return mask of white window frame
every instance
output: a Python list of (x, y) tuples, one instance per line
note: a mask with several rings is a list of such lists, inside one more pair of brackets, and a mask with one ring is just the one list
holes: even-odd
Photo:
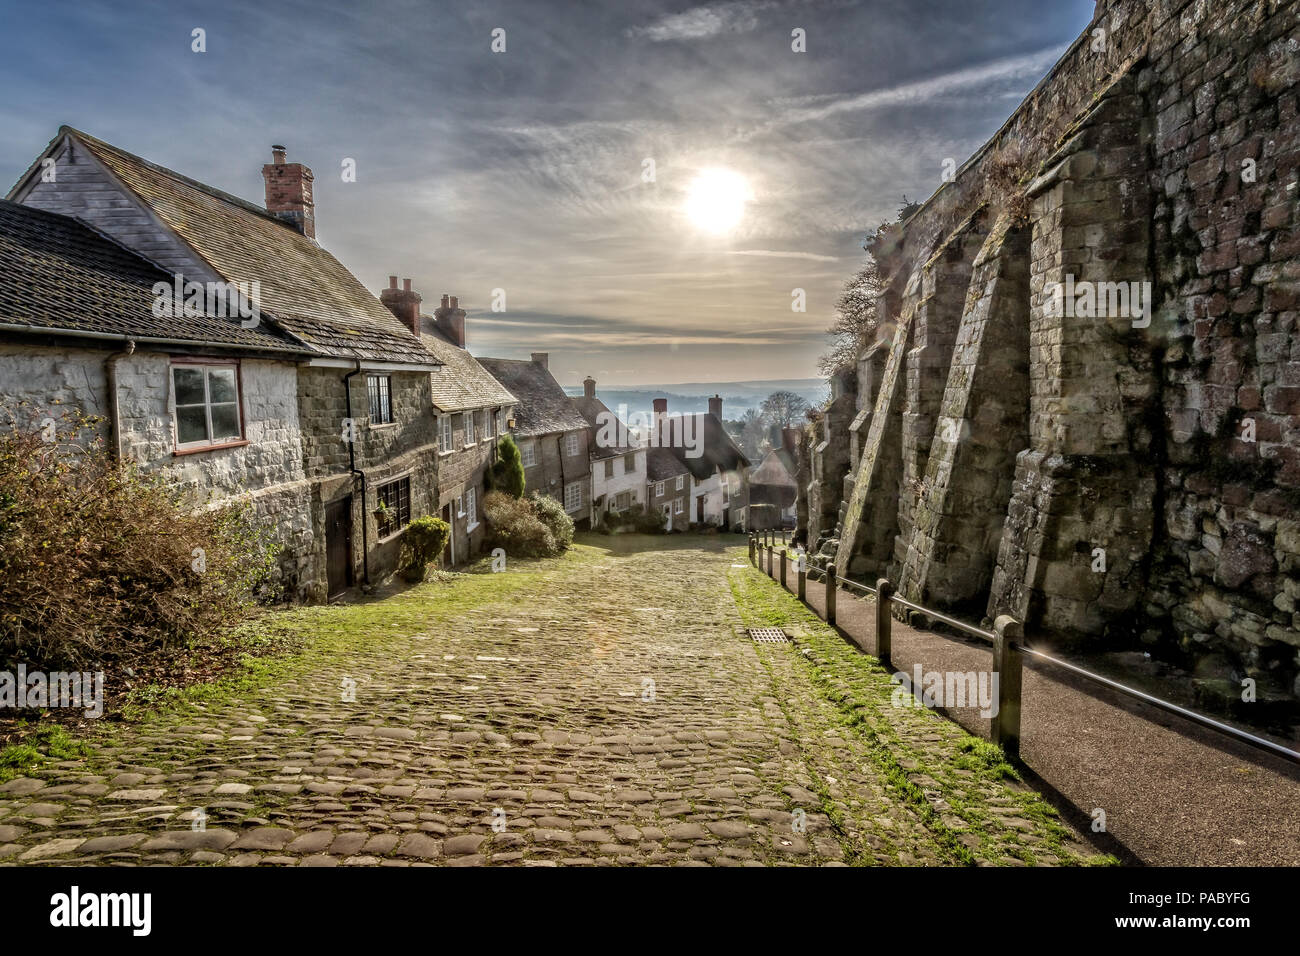
[[(213, 362), (208, 364), (192, 362), (172, 362), (171, 367), (172, 409), (175, 449), (181, 451), (218, 447), (245, 442), (242, 396), (241, 369), (238, 363)], [(181, 443), (180, 436), (179, 408), (201, 407), (197, 404), (181, 405), (175, 400), (179, 397), (174, 375), (177, 369), (187, 369), (201, 372), (203, 380), (204, 398), (202, 405), (205, 411), (208, 438), (196, 441)], [(235, 396), (232, 402), (214, 403), (219, 406), (233, 405), (237, 420), (237, 435), (213, 439), (212, 408), (208, 374), (215, 370), (233, 371), (235, 380)]]
[(654, 493), (656, 497), (662, 497), (665, 492), (665, 484), (662, 480), (655, 483), (655, 489)]
[(536, 456), (536, 448), (534, 442), (528, 441), (520, 444), (521, 461), (524, 467), (531, 467), (537, 465)]
[(475, 444), (475, 422), (474, 424), (475, 413), (471, 411), (462, 414), (464, 429), (463, 443), (465, 447), (469, 447)]
[(684, 510), (684, 504), (683, 506), (684, 499), (679, 497), (679, 498), (674, 499), (674, 514), (682, 514)]
[(495, 438), (496, 434), (496, 413), (491, 409), (484, 409), (484, 440)]
[[(370, 374), (366, 376), (367, 396), (370, 414), (368, 421), (371, 426), (379, 426), (395, 424), (395, 414), (393, 409), (392, 392), (392, 375)], [(382, 396), (379, 417), (375, 415), (375, 400), (376, 394)], [(377, 383), (383, 383), (380, 388)], [(385, 403), (387, 408), (382, 408)]]
[(477, 503), (476, 488), (468, 488), (464, 493), (464, 504), (463, 509), (468, 518), (467, 531), (472, 531), (478, 527), (479, 523), (477, 513)]
[(453, 446), (454, 438), (452, 422), (453, 415), (446, 413), (440, 417), (439, 424), (439, 451), (443, 454), (449, 454), (454, 450)]
[(685, 476), (683, 475), (678, 475), (676, 479), (675, 490), (683, 490), (684, 486)]
[[(566, 513), (572, 513), (580, 510), (582, 506), (581, 482), (573, 482), (564, 486), (564, 505)], [(570, 505), (570, 495), (571, 489), (574, 493), (574, 502)]]
[(570, 456), (574, 456), (580, 454), (580, 447), (579, 436), (577, 432), (569, 432), (565, 437), (565, 453)]

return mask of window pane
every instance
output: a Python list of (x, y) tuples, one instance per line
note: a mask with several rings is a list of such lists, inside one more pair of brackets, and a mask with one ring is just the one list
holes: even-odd
[(201, 404), (205, 402), (204, 380), (204, 371), (200, 368), (174, 367), (173, 371), (176, 390), (176, 405), (190, 405)]
[(207, 427), (206, 406), (202, 405), (185, 407), (178, 407), (176, 411), (178, 443), (183, 444), (208, 440)]
[(213, 403), (223, 403), (236, 401), (237, 394), (235, 370), (232, 368), (208, 369), (209, 383), (209, 401)]
[(240, 438), (237, 404), (233, 404), (213, 405), (211, 409), (211, 414), (214, 440)]

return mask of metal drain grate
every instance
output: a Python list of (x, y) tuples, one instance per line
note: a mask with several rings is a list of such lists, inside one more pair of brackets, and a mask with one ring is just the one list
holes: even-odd
[(789, 643), (789, 636), (782, 630), (778, 628), (764, 627), (762, 628), (749, 628), (749, 634), (754, 641), (760, 643)]

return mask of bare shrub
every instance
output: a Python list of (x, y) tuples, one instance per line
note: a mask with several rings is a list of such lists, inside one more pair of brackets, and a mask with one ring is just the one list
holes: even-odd
[(269, 529), (260, 526), (249, 507), (202, 508), (160, 475), (143, 474), (131, 463), (117, 464), (101, 439), (92, 439), (99, 422), (77, 414), (66, 414), (43, 429), (14, 424), (0, 433), (0, 659), (52, 666), (84, 666), (172, 648), (194, 637), (207, 635), (242, 618), (272, 571), (276, 549)]

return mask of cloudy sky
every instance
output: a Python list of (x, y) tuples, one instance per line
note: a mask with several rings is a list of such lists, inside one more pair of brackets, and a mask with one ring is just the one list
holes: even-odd
[[(861, 240), (908, 198), (926, 198), (938, 187), (945, 158), (961, 163), (997, 128), (1090, 20), (1094, 0), (730, 0), (700, 5), (652, 0), (473, 2), (87, 2), (1, 0), (0, 178), (7, 190), (62, 124), (73, 125), (136, 154), (262, 204), (261, 169), (276, 142), (315, 171), (318, 238), (376, 293), (391, 273), (412, 277), (431, 308), (443, 291), (461, 296), (472, 352), (509, 358), (547, 350), (560, 382), (573, 385), (589, 373), (608, 385), (812, 377), (838, 289), (862, 261)], [(194, 29), (205, 30), (206, 53), (192, 51)], [(806, 312), (792, 311), (794, 289), (805, 290)], [(346, 159), (356, 162), (356, 182), (342, 181)], [(505, 312), (491, 310), (496, 289), (504, 290)], [(504, 53), (491, 49), (496, 30), (504, 31)], [(794, 52), (794, 30), (802, 30), (804, 52)]]

